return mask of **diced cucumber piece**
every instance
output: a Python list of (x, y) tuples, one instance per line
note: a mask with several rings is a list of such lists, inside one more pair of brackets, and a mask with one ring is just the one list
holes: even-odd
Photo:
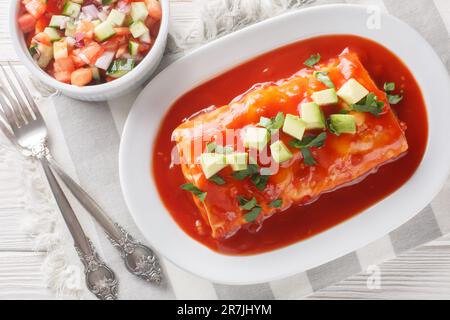
[(131, 16), (134, 22), (140, 21), (144, 21), (147, 18), (148, 14), (148, 9), (145, 3), (143, 2), (132, 2), (131, 5)]
[(50, 46), (45, 45), (41, 44), (38, 44), (37, 49), (39, 52), (39, 58), (37, 62), (37, 63), (41, 69), (42, 68), (45, 69), (53, 58), (53, 48)]
[(46, 27), (44, 30), (44, 34), (45, 32), (49, 37), (51, 42), (57, 41), (61, 39), (61, 37), (59, 33), (56, 29), (50, 27)]
[(63, 58), (67, 58), (68, 56), (68, 48), (67, 43), (64, 38), (63, 40), (53, 42), (53, 55), (55, 60), (56, 60)]
[(293, 155), (283, 142), (280, 140), (271, 145), (270, 148), (273, 159), (278, 163), (282, 163), (289, 160), (293, 157)]
[(116, 34), (116, 32), (113, 27), (111, 23), (107, 21), (105, 21), (95, 27), (94, 32), (95, 35), (98, 40), (102, 42), (110, 38)]
[(94, 28), (101, 24), (103, 22), (99, 19), (95, 19), (97, 20), (93, 20), (92, 23), (94, 26)]
[(106, 20), (106, 21), (110, 23), (114, 26), (118, 26), (118, 27), (122, 26), (125, 20), (126, 15), (123, 13), (115, 9), (113, 9), (108, 16)]
[(102, 0), (102, 4), (105, 5), (109, 5), (117, 1), (118, 0)]
[(29, 48), (29, 52), (32, 57), (33, 57), (38, 53), (37, 48), (37, 44), (32, 44)]
[(340, 89), (337, 93), (338, 96), (342, 99), (348, 104), (351, 105), (356, 103), (360, 101), (364, 98), (369, 94), (369, 91), (357, 81), (356, 80), (352, 78), (352, 79), (348, 80)]
[(99, 81), (101, 80), (101, 77), (99, 69), (96, 67), (91, 67), (92, 75), (94, 80)]
[(63, 29), (69, 18), (67, 16), (57, 15), (53, 15), (49, 23), (49, 27), (55, 27), (53, 28)]
[(139, 38), (140, 41), (144, 43), (150, 44), (152, 42), (150, 32), (149, 31), (145, 32), (143, 35), (142, 34)]
[(132, 57), (134, 57), (138, 54), (139, 44), (140, 43), (130, 40), (129, 43), (129, 52)]
[(136, 21), (138, 22), (134, 22), (129, 28), (131, 33), (134, 38), (138, 38), (144, 34), (149, 31), (145, 24), (141, 21)]
[(338, 97), (336, 93), (335, 89), (325, 89), (327, 90), (318, 91), (313, 93), (312, 96), (313, 101), (320, 106), (329, 105), (338, 103)]
[(246, 153), (233, 153), (229, 154), (225, 155), (226, 164), (231, 166), (232, 170), (235, 171), (242, 171), (247, 169), (248, 163), (248, 154)]
[(69, 21), (66, 23), (65, 36), (68, 37), (74, 37), (76, 32), (76, 26), (74, 22), (73, 21)]
[(62, 12), (63, 15), (75, 18), (78, 17), (79, 14), (81, 9), (81, 5), (77, 3), (71, 1), (67, 1), (64, 5)]
[(303, 121), (307, 123), (307, 129), (323, 129), (326, 127), (325, 118), (323, 113), (318, 104), (314, 103), (306, 103), (301, 105), (301, 117)]
[(262, 150), (265, 148), (269, 141), (270, 136), (268, 130), (264, 128), (252, 127), (248, 127), (245, 132), (245, 133), (243, 141), (245, 147), (253, 149)]
[(285, 118), (285, 121), (282, 130), (285, 133), (299, 140), (302, 140), (303, 138), (304, 133), (307, 127), (307, 124), (299, 117), (291, 114), (287, 114)]
[(116, 78), (122, 77), (124, 75), (129, 72), (134, 68), (135, 64), (135, 63), (134, 59), (119, 59), (114, 61), (107, 71), (106, 74), (111, 77)]
[(337, 135), (343, 134), (346, 133), (351, 134), (355, 134), (356, 132), (356, 121), (354, 115), (334, 114), (330, 116), (330, 130)]
[(208, 179), (210, 178), (220, 171), (226, 167), (225, 155), (214, 153), (205, 153), (201, 155), (201, 166), (206, 178)]

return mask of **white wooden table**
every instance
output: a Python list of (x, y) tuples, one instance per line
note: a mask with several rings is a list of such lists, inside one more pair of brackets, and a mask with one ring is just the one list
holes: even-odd
[[(367, 275), (356, 275), (342, 282), (321, 291), (310, 297), (315, 299), (356, 298), (373, 298), (377, 299), (402, 298), (408, 299), (421, 298), (429, 299), (433, 298), (444, 299), (450, 299), (450, 236), (433, 242), (410, 252), (396, 259), (386, 262), (381, 266), (382, 276), (381, 290), (369, 290), (366, 285)], [(32, 238), (20, 229), (21, 216), (25, 214), (25, 209), (13, 203), (8, 208), (0, 210), (0, 299), (50, 299), (55, 297), (44, 285), (40, 268), (46, 253), (33, 250)], [(7, 26), (8, 12), (7, 8), (10, 0), (0, 0), (0, 63), (11, 61), (19, 63), (11, 44)], [(195, 22), (196, 14), (193, 9), (190, 0), (171, 0), (172, 18), (176, 26), (181, 29), (191, 26)]]

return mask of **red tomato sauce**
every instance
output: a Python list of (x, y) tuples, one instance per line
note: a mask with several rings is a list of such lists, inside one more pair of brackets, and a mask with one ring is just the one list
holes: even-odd
[[(370, 40), (350, 35), (334, 35), (313, 38), (297, 42), (257, 57), (216, 77), (195, 88), (178, 99), (166, 114), (159, 131), (153, 152), (153, 173), (160, 196), (168, 211), (176, 222), (189, 236), (213, 250), (227, 255), (251, 255), (278, 249), (306, 239), (333, 227), (351, 218), (380, 201), (398, 189), (410, 179), (420, 164), (426, 149), (428, 137), (428, 123), (425, 103), (420, 89), (413, 75), (398, 57), (384, 47)], [(410, 148), (403, 157), (379, 168), (378, 172), (370, 175), (357, 183), (323, 195), (316, 201), (309, 205), (295, 206), (266, 220), (258, 233), (243, 229), (231, 238), (224, 240), (213, 239), (208, 232), (199, 233), (196, 222), (202, 218), (189, 193), (179, 189), (185, 182), (180, 166), (171, 166), (171, 152), (174, 146), (171, 137), (173, 130), (185, 119), (206, 107), (225, 105), (257, 83), (276, 81), (290, 76), (304, 67), (303, 62), (313, 54), (320, 53), (323, 61), (336, 57), (347, 47), (357, 52), (362, 62), (377, 85), (382, 89), (385, 82), (395, 82), (405, 98), (402, 102), (392, 107), (399, 119), (407, 125), (406, 135)]]

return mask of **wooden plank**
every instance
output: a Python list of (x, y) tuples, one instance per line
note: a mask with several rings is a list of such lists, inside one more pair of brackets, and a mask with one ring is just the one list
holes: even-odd
[(0, 299), (51, 299), (55, 297), (45, 286), (43, 282), (43, 276), (40, 269), (46, 255), (42, 253), (18, 252), (0, 252)]
[(351, 277), (339, 283), (318, 292), (308, 297), (308, 299), (450, 299), (450, 235), (432, 242), (380, 265), (380, 287), (377, 289), (370, 289), (368, 285), (368, 280), (371, 275), (367, 273), (362, 273)]

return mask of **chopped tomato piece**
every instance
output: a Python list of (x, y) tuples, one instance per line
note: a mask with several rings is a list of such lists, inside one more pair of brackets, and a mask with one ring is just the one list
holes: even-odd
[(47, 0), (47, 12), (51, 14), (55, 14), (57, 15), (61, 14), (62, 11), (65, 3), (65, 0)]
[(152, 46), (152, 44), (143, 43), (139, 43), (139, 45), (138, 49), (139, 53), (144, 53), (148, 51), (149, 51)]
[(31, 15), (32, 14), (26, 13), (24, 14), (18, 18), (18, 23), (20, 28), (24, 33), (28, 33), (34, 30), (35, 29), (36, 19)]
[(146, 0), (147, 7), (149, 14), (149, 16), (158, 21), (160, 21), (162, 17), (162, 11), (161, 6), (158, 0)]
[(50, 19), (48, 16), (44, 15), (38, 19), (35, 26), (35, 33), (39, 33), (44, 31), (45, 28), (49, 25)]
[(46, 5), (43, 1), (39, 0), (30, 0), (25, 6), (26, 10), (34, 17), (37, 19), (39, 18), (45, 13), (46, 9)]
[(84, 38), (87, 38), (92, 39), (94, 35), (94, 25), (91, 21), (87, 20), (82, 20), (76, 29), (76, 33), (84, 34)]
[(93, 76), (92, 74), (92, 70), (89, 68), (82, 68), (75, 70), (71, 75), (71, 82), (73, 85), (80, 86), (84, 86), (88, 84), (92, 81)]
[(96, 42), (91, 42), (90, 44), (81, 49), (81, 53), (79, 53), (84, 55), (83, 59), (85, 57), (89, 62), (90, 64), (94, 64), (98, 57), (102, 55), (105, 50)]
[(51, 46), (51, 41), (49, 35), (43, 32), (39, 32), (41, 33), (37, 33), (33, 38), (33, 41), (39, 43), (46, 45)]
[(66, 83), (70, 83), (71, 78), (71, 74), (74, 72), (75, 68), (74, 64), (71, 58), (67, 57), (68, 58), (62, 58), (54, 61), (54, 76), (56, 80)]
[(87, 64), (78, 56), (81, 51), (80, 49), (75, 49), (77, 50), (73, 50), (71, 57), (77, 69), (78, 68), (79, 68)]

